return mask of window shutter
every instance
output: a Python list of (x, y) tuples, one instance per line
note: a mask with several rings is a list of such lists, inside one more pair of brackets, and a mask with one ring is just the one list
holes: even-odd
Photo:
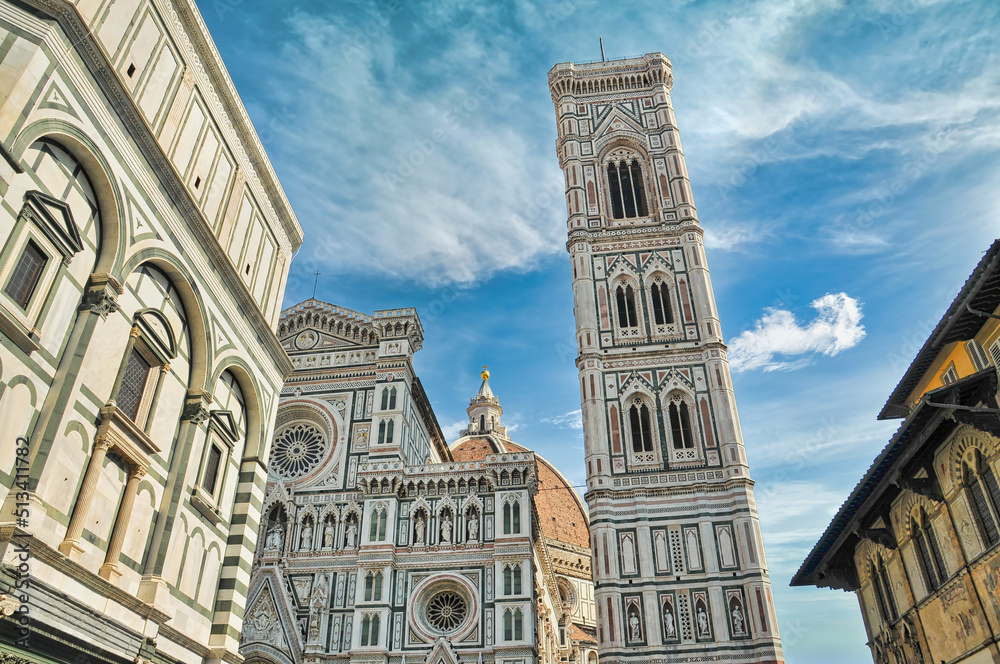
[(991, 364), (987, 356), (985, 351), (980, 343), (974, 339), (965, 343), (967, 352), (970, 357), (977, 372), (985, 369)]

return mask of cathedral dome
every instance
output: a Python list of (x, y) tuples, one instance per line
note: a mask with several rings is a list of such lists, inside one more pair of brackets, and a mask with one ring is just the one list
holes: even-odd
[[(547, 460), (535, 453), (538, 473), (538, 492), (533, 498), (541, 531), (545, 538), (562, 542), (585, 548), (590, 547), (589, 526), (586, 510), (579, 495), (562, 474)], [(451, 445), (451, 452), (455, 461), (472, 461), (481, 460), (491, 454), (528, 452), (528, 449), (508, 441), (501, 442), (497, 438), (468, 436)]]

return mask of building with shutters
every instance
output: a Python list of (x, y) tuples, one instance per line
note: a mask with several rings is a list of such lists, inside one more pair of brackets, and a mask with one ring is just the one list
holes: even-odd
[(913, 662), (992, 662), (1000, 658), (995, 636), (1000, 630), (1000, 529), (1000, 406), (997, 399), (997, 368), (1000, 364), (1000, 244), (999, 240), (990, 247), (917, 354), (878, 415), (879, 419), (900, 419), (900, 427), (844, 503), (791, 582), (794, 587), (812, 585), (856, 592), (874, 661), (878, 664), (901, 664)]
[(291, 257), (302, 241), (301, 230), (193, 2), (186, 0), (26, 0), (0, 3), (0, 504), (0, 607), (14, 615), (0, 620), (1, 661), (28, 664), (105, 662), (114, 664), (239, 662), (238, 647), (266, 476), (264, 456), (283, 379), (292, 367), (274, 332)]

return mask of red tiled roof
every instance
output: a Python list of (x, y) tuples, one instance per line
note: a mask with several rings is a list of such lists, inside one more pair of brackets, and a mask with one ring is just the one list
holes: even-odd
[(569, 636), (575, 641), (585, 643), (597, 643), (596, 639), (577, 625), (571, 623), (569, 626)]
[[(545, 537), (589, 549), (589, 526), (585, 510), (576, 491), (549, 462), (536, 453), (538, 473), (538, 492), (534, 497), (542, 533)], [(470, 461), (482, 459), (491, 454), (500, 453), (495, 443), (486, 438), (470, 438), (451, 448), (452, 454), (456, 461)], [(507, 452), (528, 452), (527, 448), (505, 441), (503, 445)]]
[(469, 438), (458, 445), (451, 448), (453, 459), (457, 462), (465, 462), (485, 459), (487, 455), (500, 453), (493, 443), (487, 438)]

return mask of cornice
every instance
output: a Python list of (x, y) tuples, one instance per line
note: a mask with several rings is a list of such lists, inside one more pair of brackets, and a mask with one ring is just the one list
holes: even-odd
[(137, 146), (172, 203), (199, 245), (207, 254), (221, 281), (223, 289), (233, 296), (237, 308), (256, 334), (258, 340), (282, 376), (287, 376), (294, 368), (252, 295), (237, 273), (209, 224), (158, 141), (152, 129), (125, 88), (115, 69), (75, 6), (64, 0), (23, 0), (25, 4), (53, 18), (63, 30), (70, 44), (59, 44), (71, 47), (78, 56)]
[[(186, 42), (196, 57), (191, 63), (201, 76), (210, 82), (209, 91), (217, 108), (224, 111), (226, 126), (237, 134), (236, 150), (255, 168), (251, 170), (252, 180), (267, 192), (272, 213), (281, 220), (283, 230), (289, 240), (293, 252), (302, 243), (303, 234), (250, 119), (226, 70), (223, 61), (197, 8), (190, 0), (173, 0), (170, 4), (171, 14), (181, 29), (181, 40)], [(258, 170), (267, 174), (266, 181), (261, 181)], [(253, 154), (247, 153), (247, 146), (252, 146)], [(238, 122), (232, 122), (232, 118), (236, 118)], [(209, 67), (203, 65), (207, 62)]]

